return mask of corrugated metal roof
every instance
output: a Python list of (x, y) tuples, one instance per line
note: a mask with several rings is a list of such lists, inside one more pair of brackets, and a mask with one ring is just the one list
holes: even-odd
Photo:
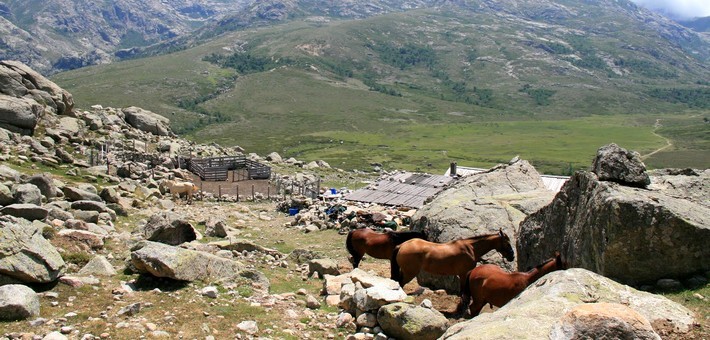
[[(542, 180), (547, 189), (555, 192), (559, 192), (559, 191), (564, 184), (569, 178), (569, 176), (543, 175), (541, 175)], [(462, 176), (480, 173), (488, 170), (489, 169), (475, 168), (469, 167), (457, 166), (456, 174)], [(450, 168), (445, 172), (445, 176), (450, 176)]]
[(385, 179), (377, 182), (369, 187), (357, 190), (349, 194), (345, 195), (344, 199), (352, 201), (375, 203), (384, 205), (401, 206), (416, 208), (423, 206), (426, 199), (434, 195), (443, 189), (454, 178), (447, 176), (417, 173), (402, 172)]

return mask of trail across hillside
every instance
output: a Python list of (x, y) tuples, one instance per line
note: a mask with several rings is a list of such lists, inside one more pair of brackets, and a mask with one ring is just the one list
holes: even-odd
[(661, 120), (662, 119), (657, 119), (654, 125), (654, 129), (652, 133), (660, 138), (664, 139), (666, 141), (666, 145), (659, 148), (645, 155), (642, 155), (640, 159), (645, 160), (657, 153), (669, 148), (669, 147), (673, 146), (672, 142), (667, 138), (662, 136), (655, 132), (661, 127), (662, 127)]

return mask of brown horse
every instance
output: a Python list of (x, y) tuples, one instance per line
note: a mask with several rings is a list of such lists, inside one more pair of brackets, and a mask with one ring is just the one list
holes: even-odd
[(366, 254), (378, 259), (390, 259), (393, 251), (396, 246), (411, 239), (416, 238), (426, 239), (426, 235), (422, 232), (408, 231), (397, 232), (389, 231), (382, 233), (377, 232), (369, 228), (359, 228), (349, 232), (346, 239), (346, 247), (352, 258), (353, 267), (357, 268), (362, 258)]
[(492, 306), (501, 307), (507, 303), (520, 293), (528, 286), (547, 273), (557, 270), (563, 270), (567, 268), (567, 263), (563, 261), (559, 252), (556, 252), (553, 258), (549, 259), (527, 272), (518, 272), (508, 273), (496, 265), (490, 264), (484, 264), (473, 269), (467, 273), (465, 279), (461, 280), (461, 302), (459, 311), (464, 312), (471, 299), (473, 300), (469, 308), (471, 317), (477, 316), (482, 308), (488, 303)]
[(470, 270), (474, 268), (483, 255), (494, 249), (499, 252), (509, 261), (514, 260), (514, 254), (509, 237), (500, 229), (499, 233), (456, 240), (445, 243), (434, 243), (419, 239), (414, 239), (404, 242), (395, 249), (391, 258), (391, 278), (399, 282), (402, 287), (416, 276), (422, 270), (431, 274), (446, 275), (457, 275), (461, 278)]

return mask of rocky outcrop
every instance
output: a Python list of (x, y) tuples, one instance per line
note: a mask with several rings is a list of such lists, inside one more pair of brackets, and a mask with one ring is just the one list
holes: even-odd
[[(670, 334), (684, 334), (690, 331), (695, 322), (694, 314), (684, 307), (661, 296), (639, 291), (584, 269), (575, 268), (562, 271), (556, 271), (541, 278), (517, 297), (501, 308), (491, 313), (484, 313), (468, 321), (456, 324), (449, 328), (440, 339), (550, 339), (569, 323), (569, 318), (578, 307), (591, 303), (604, 303), (623, 304), (642, 316), (654, 327), (654, 331), (662, 336)], [(601, 334), (604, 330), (596, 330)]]
[[(430, 241), (441, 243), (474, 236), (497, 233), (501, 228), (511, 239), (514, 244), (519, 224), (529, 214), (548, 204), (554, 196), (554, 192), (547, 190), (539, 174), (530, 163), (521, 159), (511, 164), (497, 166), (485, 172), (465, 177), (441, 192), (412, 216), (415, 223), (412, 229), (426, 232)], [(436, 276), (421, 272), (417, 279), (419, 284), (432, 288), (444, 288), (450, 291), (459, 291), (459, 280), (452, 276)], [(495, 263), (509, 270), (517, 269), (514, 262), (507, 262), (494, 250), (483, 257), (490, 263)]]
[[(659, 186), (652, 185), (647, 189), (626, 186), (613, 182), (601, 181), (594, 173), (579, 171), (567, 182), (550, 205), (531, 215), (521, 224), (517, 247), (519, 267), (524, 268), (534, 265), (548, 254), (558, 250), (567, 258), (570, 266), (585, 268), (628, 284), (650, 283), (662, 278), (689, 276), (694, 273), (710, 270), (710, 248), (706, 246), (710, 235), (710, 202), (702, 199), (686, 199), (680, 186), (693, 187), (706, 193), (710, 183), (710, 171), (705, 170), (694, 176), (665, 176)], [(664, 186), (670, 183), (677, 184), (672, 191), (665, 191)], [(652, 184), (657, 180), (651, 178)]]
[(30, 288), (23, 285), (11, 284), (9, 285), (0, 286), (0, 319), (8, 321), (15, 320), (21, 320), (40, 315), (40, 304), (38, 295)]
[(170, 128), (168, 119), (153, 112), (136, 107), (129, 107), (122, 110), (122, 111), (125, 116), (125, 121), (136, 129), (154, 134), (160, 136), (175, 136)]
[(72, 95), (41, 75), (20, 62), (4, 60), (0, 62), (0, 127), (26, 135), (32, 135), (40, 117), (46, 113), (61, 115), (72, 115), (74, 104)]
[(0, 217), (0, 242), (3, 246), (0, 250), (0, 283), (47, 283), (55, 281), (63, 273), (65, 264), (60, 254), (42, 235), (42, 229), (24, 220), (5, 217)]
[(131, 263), (140, 273), (149, 274), (159, 277), (165, 277), (177, 280), (188, 281), (194, 281), (198, 280), (206, 282), (221, 281), (231, 281), (241, 278), (259, 285), (259, 289), (268, 289), (268, 280), (262, 273), (246, 269), (244, 265), (238, 262), (213, 255), (203, 252), (185, 249), (155, 242), (143, 241), (133, 248), (131, 254)]

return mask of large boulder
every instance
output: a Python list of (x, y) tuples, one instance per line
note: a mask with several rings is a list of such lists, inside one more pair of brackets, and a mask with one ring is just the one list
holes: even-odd
[(11, 96), (0, 94), (0, 127), (15, 132), (25, 135), (32, 135), (37, 124), (43, 112), (44, 108), (37, 102), (29, 98), (18, 98)]
[(167, 211), (159, 213), (153, 215), (142, 229), (143, 234), (146, 240), (159, 242), (171, 245), (177, 245), (185, 242), (189, 242), (197, 239), (197, 232), (194, 227), (181, 216), (172, 212)]
[(38, 188), (43, 196), (48, 200), (49, 200), (57, 196), (58, 190), (50, 174), (43, 173), (45, 174), (38, 174), (34, 175), (27, 179), (27, 183), (32, 184)]
[[(413, 230), (426, 232), (430, 241), (440, 243), (476, 236), (497, 233), (501, 228), (511, 239), (514, 244), (519, 224), (527, 215), (547, 205), (554, 197), (554, 193), (546, 188), (539, 174), (530, 163), (524, 160), (519, 160), (509, 164), (497, 166), (487, 171), (465, 177), (439, 193), (413, 216), (414, 223)], [(421, 272), (417, 278), (419, 284), (434, 288), (443, 288), (456, 293), (459, 289), (459, 280), (454, 276), (439, 276)], [(497, 264), (508, 270), (516, 270), (515, 262), (507, 262), (495, 251), (491, 251), (484, 258), (487, 262)]]
[(149, 241), (143, 241), (132, 248), (131, 257), (131, 262), (138, 272), (159, 277), (165, 277), (177, 280), (210, 282), (215, 281), (227, 281), (244, 278), (259, 286), (258, 288), (268, 290), (268, 280), (263, 273), (247, 269), (244, 265), (238, 262), (203, 252), (186, 249)]
[(36, 72), (26, 65), (18, 61), (2, 60), (0, 63), (0, 93), (16, 97), (28, 97), (33, 99), (53, 113), (60, 115), (73, 115), (74, 102), (71, 94), (40, 74)]
[(93, 192), (81, 188), (66, 186), (61, 189), (67, 201), (77, 201), (88, 200), (92, 201), (103, 202), (100, 196)]
[(25, 184), (19, 184), (14, 186), (12, 190), (13, 192), (14, 201), (19, 204), (27, 204), (42, 205), (42, 194), (39, 188), (33, 184), (27, 183)]
[(483, 313), (470, 320), (456, 324), (449, 328), (440, 339), (559, 339), (552, 334), (558, 334), (565, 324), (569, 324), (569, 314), (581, 305), (593, 303), (604, 303), (623, 304), (642, 316), (653, 326), (654, 331), (662, 336), (670, 334), (680, 335), (685, 334), (693, 328), (695, 321), (693, 313), (681, 305), (661, 296), (639, 291), (584, 269), (576, 268), (562, 271), (555, 271), (541, 278), (504, 306), (492, 313)]
[(170, 136), (174, 135), (169, 125), (170, 123), (169, 119), (147, 110), (134, 106), (122, 109), (122, 111), (125, 116), (125, 121), (132, 126), (137, 129), (160, 136)]
[(63, 274), (65, 263), (57, 250), (42, 235), (41, 225), (37, 226), (32, 224), (25, 220), (7, 217), (0, 217), (0, 264), (0, 284), (7, 283), (48, 283), (54, 281)]
[(49, 213), (49, 210), (41, 206), (33, 204), (22, 204), (19, 203), (15, 204), (11, 204), (7, 206), (0, 208), (0, 213), (7, 215), (25, 219), (30, 221), (39, 220), (41, 221), (46, 219)]
[(650, 179), (643, 162), (639, 153), (622, 148), (617, 145), (612, 143), (598, 149), (597, 153), (592, 165), (592, 172), (595, 173), (600, 181), (610, 181), (617, 182), (624, 185), (639, 187), (647, 187), (650, 183)]
[(436, 339), (443, 335), (448, 326), (448, 320), (444, 315), (435, 309), (412, 305), (403, 302), (382, 306), (377, 313), (377, 321), (386, 335), (399, 339)]
[[(696, 273), (710, 270), (710, 247), (706, 246), (710, 238), (710, 203), (707, 199), (707, 189), (710, 185), (710, 171), (705, 171), (692, 176), (678, 175), (683, 179), (672, 179), (667, 175), (662, 183), (675, 183), (673, 191), (666, 191), (663, 186), (650, 185), (648, 189), (626, 186), (614, 182), (600, 181), (594, 173), (579, 171), (566, 183), (550, 205), (529, 216), (521, 225), (517, 243), (518, 264), (520, 268), (534, 266), (538, 260), (558, 250), (566, 257), (571, 267), (585, 268), (628, 284), (650, 283), (662, 278), (684, 277)], [(681, 185), (703, 191), (706, 198), (685, 199)]]
[(0, 286), (0, 319), (8, 321), (15, 320), (22, 320), (31, 317), (39, 316), (40, 308), (40, 303), (39, 298), (35, 291), (25, 285), (13, 284)]

